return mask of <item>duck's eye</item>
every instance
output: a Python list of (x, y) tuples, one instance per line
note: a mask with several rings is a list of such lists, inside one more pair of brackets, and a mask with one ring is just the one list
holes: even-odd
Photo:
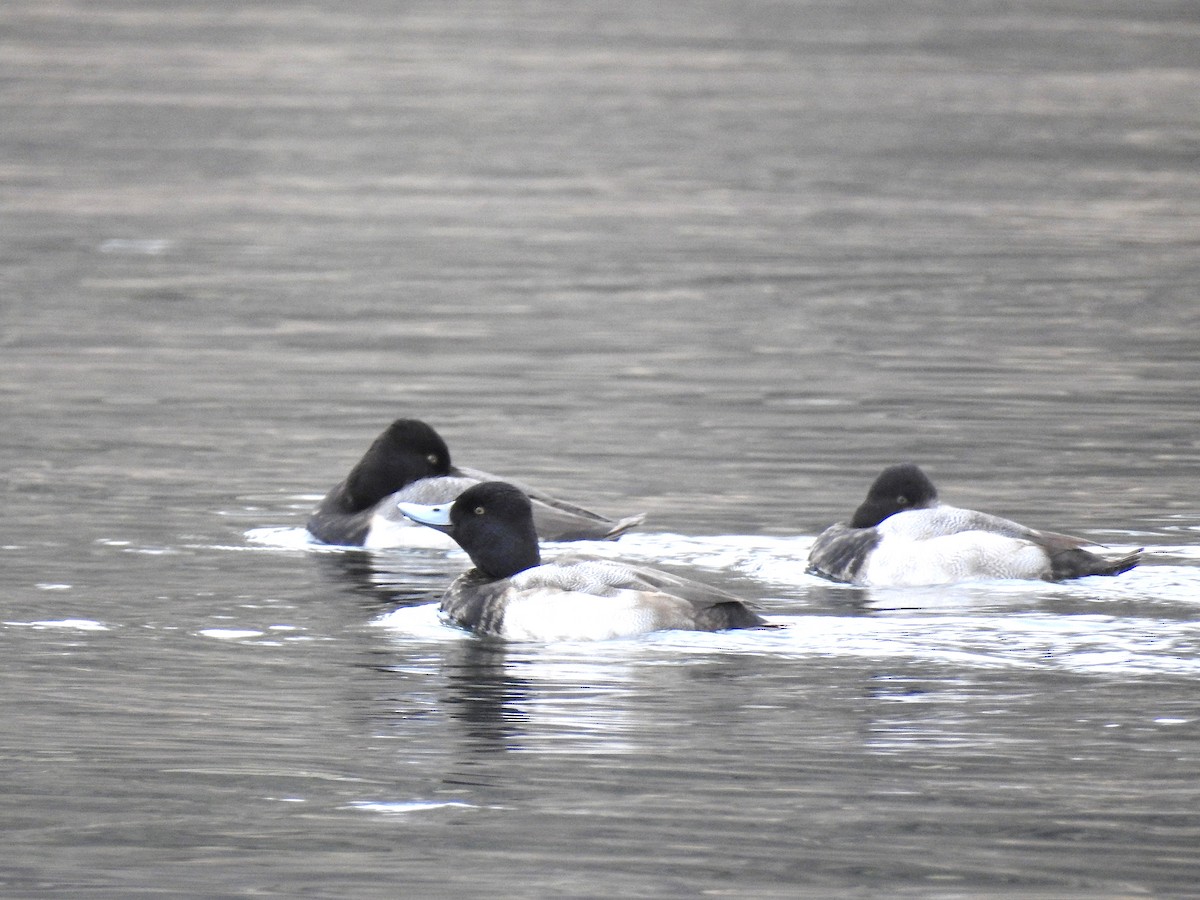
[(485, 508), (482, 506), (477, 506), (474, 510), (474, 515), (483, 515), (485, 512)]
[(430, 464), (435, 466), (439, 464), (440, 458), (436, 453), (432, 453), (427, 455), (426, 459)]
[(896, 499), (896, 504), (903, 507), (910, 505), (909, 499), (904, 495), (899, 495)]

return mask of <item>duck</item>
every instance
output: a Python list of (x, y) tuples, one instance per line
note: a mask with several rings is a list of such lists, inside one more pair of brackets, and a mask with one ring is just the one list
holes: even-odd
[(772, 627), (743, 600), (720, 589), (656, 569), (606, 558), (569, 553), (547, 562), (542, 560), (530, 499), (517, 485), (492, 481), (470, 486), (451, 503), (428, 505), (400, 502), (399, 510), (415, 522), (447, 533), (469, 556), (473, 567), (456, 579), (445, 591), (439, 606), (443, 620), (480, 636), (514, 641), (603, 640), (634, 637), (662, 630), (711, 631)]
[(1016, 579), (1058, 582), (1092, 575), (1115, 576), (1139, 565), (1141, 550), (1116, 558), (1107, 558), (1084, 548), (1095, 543), (1075, 536), (1034, 529), (995, 515), (940, 503), (935, 485), (920, 467), (910, 462), (886, 467), (872, 484), (865, 499), (848, 522), (831, 525), (816, 538), (808, 558), (807, 572), (837, 582), (867, 586), (933, 585), (985, 579)]
[[(404, 543), (403, 532), (413, 529), (412, 523), (397, 510), (397, 502), (432, 504), (450, 502), (473, 484), (497, 479), (486, 472), (453, 465), (447, 443), (430, 425), (418, 419), (402, 418), (393, 421), (374, 441), (344, 479), (328, 491), (312, 513), (306, 527), (311, 538), (320, 543), (356, 547), (385, 547)], [(533, 504), (538, 536), (547, 541), (611, 540), (645, 521), (642, 514), (614, 520), (523, 485)]]

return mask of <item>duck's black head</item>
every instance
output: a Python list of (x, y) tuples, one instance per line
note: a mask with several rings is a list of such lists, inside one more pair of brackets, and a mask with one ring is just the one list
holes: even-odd
[(352, 508), (358, 510), (370, 508), (387, 496), (420, 479), (448, 474), (451, 468), (450, 453), (444, 441), (433, 428), (421, 421), (413, 419), (397, 419), (376, 439), (346, 479), (345, 486)]
[(405, 503), (398, 504), (398, 508), (408, 517), (418, 522), (448, 533), (470, 557), (475, 567), (492, 579), (506, 578), (541, 563), (540, 554), (530, 500), (520, 489), (503, 482), (483, 482), (467, 489), (449, 506), (421, 506)]
[(938, 499), (936, 487), (920, 468), (914, 464), (906, 463), (887, 467), (874, 481), (864, 501), (856, 510), (850, 522), (851, 528), (873, 528), (892, 514), (908, 509), (930, 508), (937, 505)]

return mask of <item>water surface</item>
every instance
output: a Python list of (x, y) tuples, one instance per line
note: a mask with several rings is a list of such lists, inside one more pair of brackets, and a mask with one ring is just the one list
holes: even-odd
[[(6, 520), (0, 535), (4, 894), (19, 897), (258, 896), (1178, 897), (1199, 881), (1200, 506), (1196, 498), (1200, 225), (1200, 20), (1188, 3), (995, 3), (391, 4), (7, 3), (3, 9), (4, 77), (0, 82), (0, 393)], [(648, 512), (647, 527), (600, 551), (658, 561), (741, 594), (787, 627), (770, 633), (666, 634), (596, 645), (488, 646), (439, 623), (430, 604), (465, 561), (447, 550), (320, 551), (297, 539), (309, 510), (393, 417), (430, 420), (462, 463), (514, 476), (609, 514)], [(922, 463), (949, 501), (1148, 554), (1145, 566), (1117, 579), (882, 591), (833, 586), (802, 574), (814, 534), (851, 511), (880, 467), (903, 459)]]

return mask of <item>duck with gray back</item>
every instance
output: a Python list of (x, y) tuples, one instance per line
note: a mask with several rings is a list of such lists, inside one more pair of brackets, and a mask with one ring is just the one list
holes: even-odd
[(572, 554), (542, 562), (529, 498), (515, 485), (491, 481), (467, 488), (453, 503), (436, 505), (400, 504), (401, 510), (416, 522), (448, 533), (469, 556), (474, 567), (454, 581), (444, 593), (440, 606), (443, 618), (480, 636), (536, 641), (609, 639), (635, 636), (662, 630), (716, 631), (770, 626), (741, 599), (716, 588), (662, 571), (612, 560)]
[(808, 572), (834, 581), (869, 586), (932, 585), (984, 579), (1034, 579), (1060, 581), (1092, 575), (1120, 575), (1140, 563), (1140, 550), (1111, 560), (1085, 548), (1095, 542), (1068, 535), (1032, 529), (1004, 518), (940, 503), (935, 485), (919, 467), (908, 463), (888, 467), (878, 476), (849, 522), (832, 525), (818, 536), (808, 558)]
[[(396, 503), (407, 502), (428, 504), (449, 502), (473, 484), (496, 479), (487, 472), (453, 465), (446, 442), (431, 426), (417, 419), (398, 419), (379, 435), (343, 481), (334, 486), (320, 502), (307, 523), (308, 532), (319, 542), (348, 546), (389, 546), (396, 529), (406, 529), (412, 524), (399, 510)], [(642, 514), (613, 520), (531, 488), (525, 489), (533, 501), (535, 523), (540, 538), (549, 541), (610, 540), (642, 522)]]

